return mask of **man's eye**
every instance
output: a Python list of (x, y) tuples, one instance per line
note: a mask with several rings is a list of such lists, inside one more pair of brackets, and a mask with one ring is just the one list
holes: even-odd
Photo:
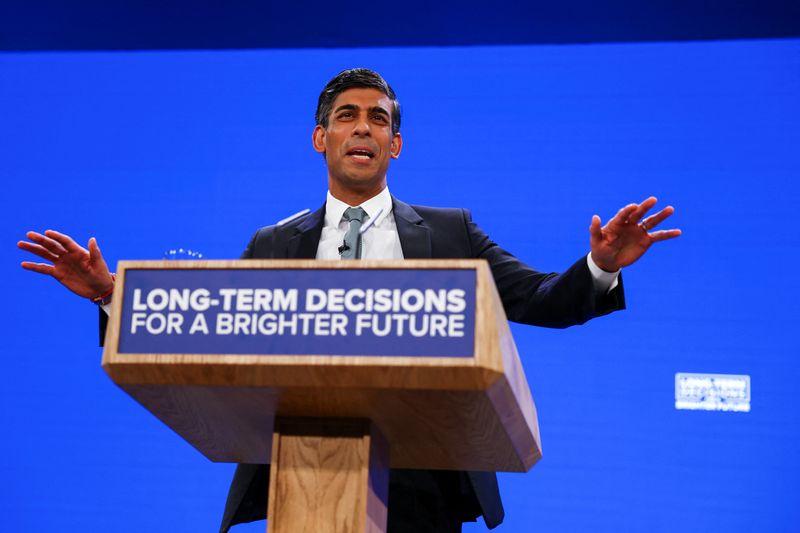
[(350, 118), (352, 117), (352, 113), (350, 112), (344, 112), (339, 115), (339, 118)]
[(386, 118), (384, 115), (378, 114), (373, 116), (373, 120), (384, 123), (386, 122)]

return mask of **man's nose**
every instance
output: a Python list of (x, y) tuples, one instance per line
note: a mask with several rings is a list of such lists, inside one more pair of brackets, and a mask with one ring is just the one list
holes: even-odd
[(364, 136), (370, 136), (370, 127), (367, 116), (363, 115), (359, 115), (354, 125), (353, 131), (353, 135)]

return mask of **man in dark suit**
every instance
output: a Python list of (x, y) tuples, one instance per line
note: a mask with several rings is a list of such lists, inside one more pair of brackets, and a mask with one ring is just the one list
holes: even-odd
[[(619, 270), (637, 260), (655, 242), (679, 236), (680, 230), (649, 231), (674, 212), (671, 206), (644, 218), (656, 202), (655, 197), (623, 208), (604, 227), (596, 214), (590, 224), (590, 253), (561, 274), (537, 272), (492, 242), (463, 209), (439, 209), (405, 204), (389, 194), (385, 177), (390, 161), (399, 157), (403, 143), (400, 133), (400, 108), (393, 90), (377, 73), (364, 69), (353, 69), (340, 73), (327, 84), (319, 98), (312, 141), (315, 150), (324, 155), (328, 172), (328, 193), (325, 205), (312, 214), (281, 226), (270, 226), (255, 233), (242, 258), (337, 258), (347, 246), (342, 246), (349, 220), (342, 216), (354, 208), (371, 228), (359, 237), (357, 257), (375, 259), (430, 258), (480, 258), (487, 259), (509, 320), (550, 327), (567, 327), (625, 307)], [(420, 532), (460, 532), (462, 523), (483, 515), (487, 526), (494, 528), (504, 517), (494, 473), (393, 470), (390, 475), (388, 528), (391, 533)], [(53, 264), (24, 262), (23, 268), (52, 276), (74, 292), (104, 305), (113, 291), (113, 279), (93, 238), (85, 250), (65, 235), (50, 230), (44, 234), (27, 233), (32, 242), (21, 241), (18, 245)], [(264, 465), (239, 465), (233, 478), (221, 528), (225, 532), (233, 524), (265, 518), (267, 505), (268, 467)]]
[[(410, 206), (389, 195), (386, 180), (389, 161), (400, 156), (402, 145), (399, 104), (391, 87), (376, 73), (359, 68), (339, 73), (323, 90), (318, 103), (313, 141), (314, 148), (327, 159), (329, 195), (325, 205), (309, 216), (282, 227), (274, 226), (260, 229), (251, 240), (242, 258), (336, 258), (347, 227), (341, 216), (346, 207), (362, 206), (368, 219), (375, 217), (373, 226), (364, 234), (363, 257), (379, 259), (420, 258), (482, 258), (488, 260), (508, 318), (517, 322), (553, 327), (568, 327), (624, 307), (623, 290), (615, 272), (642, 254), (652, 241), (671, 236), (665, 233), (648, 234), (647, 227), (652, 228), (672, 212), (670, 207), (639, 225), (639, 221), (655, 199), (623, 209), (610, 226), (600, 228), (599, 219), (592, 220), (592, 257), (582, 258), (563, 274), (538, 273), (492, 242), (472, 221), (467, 210)], [(442, 472), (392, 470), (389, 482), (389, 532), (460, 531), (462, 522), (482, 515), (491, 529), (502, 521), (503, 510), (494, 473)], [(265, 517), (268, 468), (244, 464), (238, 468), (231, 488), (221, 531), (238, 522)]]

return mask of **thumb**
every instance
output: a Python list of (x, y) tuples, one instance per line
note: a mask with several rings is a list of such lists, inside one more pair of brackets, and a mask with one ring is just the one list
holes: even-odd
[(602, 240), (601, 219), (597, 214), (593, 215), (589, 230), (590, 232), (590, 237), (592, 241)]
[(104, 260), (96, 240), (93, 236), (88, 242), (88, 246), (90, 258), (90, 262), (94, 264), (103, 264)]

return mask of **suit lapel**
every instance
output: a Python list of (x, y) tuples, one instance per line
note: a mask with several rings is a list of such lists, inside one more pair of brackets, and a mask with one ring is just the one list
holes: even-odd
[(324, 203), (321, 208), (300, 221), (296, 226), (287, 230), (295, 232), (286, 240), (286, 258), (311, 259), (315, 259), (324, 221), (325, 209)]
[(430, 230), (424, 223), (424, 221), (412, 207), (400, 201), (396, 198), (392, 196), (394, 216), (404, 258), (407, 259), (424, 259), (431, 258), (432, 254)]

